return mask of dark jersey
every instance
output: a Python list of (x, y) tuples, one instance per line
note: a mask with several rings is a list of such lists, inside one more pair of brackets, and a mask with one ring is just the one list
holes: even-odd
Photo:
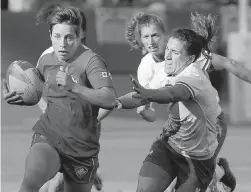
[(52, 48), (40, 57), (37, 67), (45, 82), (44, 95), (47, 100), (47, 107), (45, 113), (41, 115), (34, 127), (34, 131), (39, 133), (47, 137), (48, 141), (61, 152), (76, 157), (90, 157), (96, 155), (99, 150), (99, 145), (100, 127), (97, 123), (97, 118), (99, 107), (91, 105), (88, 101), (71, 92), (65, 90), (56, 84), (56, 75), (60, 68), (65, 65), (69, 67), (69, 72), (74, 82), (78, 83), (81, 85), (91, 88), (96, 89), (104, 87), (113, 87), (111, 76), (102, 58), (88, 49), (84, 49), (83, 47), (79, 47), (74, 57), (69, 61), (67, 63), (58, 61), (58, 60)]

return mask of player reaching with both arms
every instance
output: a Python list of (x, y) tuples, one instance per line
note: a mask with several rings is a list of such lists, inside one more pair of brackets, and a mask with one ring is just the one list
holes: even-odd
[[(47, 15), (46, 19), (50, 29), (50, 34), (53, 50), (45, 54), (39, 59), (37, 67), (44, 81), (45, 87), (44, 92), (47, 102), (47, 108), (33, 127), (34, 132), (32, 145), (26, 159), (25, 174), (19, 192), (37, 192), (47, 181), (51, 179), (60, 171), (64, 174), (64, 191), (90, 192), (95, 178), (97, 169), (99, 165), (98, 160), (100, 128), (97, 119), (99, 108), (112, 109), (115, 104), (115, 95), (112, 81), (103, 59), (92, 51), (81, 46), (81, 32), (82, 18), (80, 10), (73, 7), (55, 9)], [(7, 89), (6, 83), (4, 83), (4, 99), (10, 104), (23, 104), (21, 98), (14, 92), (9, 93)]]

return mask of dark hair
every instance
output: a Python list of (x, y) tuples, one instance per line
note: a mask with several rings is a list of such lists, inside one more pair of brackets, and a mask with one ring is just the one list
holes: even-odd
[(217, 31), (216, 27), (215, 26), (216, 17), (212, 17), (210, 14), (207, 16), (197, 13), (191, 15), (192, 29), (179, 29), (175, 30), (171, 36), (172, 37), (186, 42), (186, 43), (185, 47), (188, 54), (189, 55), (195, 55), (195, 60), (193, 61), (196, 61), (201, 54), (201, 53), (208, 57), (208, 53), (210, 53), (210, 45)]
[(131, 49), (140, 49), (143, 53), (147, 51), (145, 49), (141, 42), (140, 35), (141, 37), (141, 30), (143, 26), (147, 26), (153, 24), (154, 24), (157, 26), (165, 33), (165, 28), (163, 23), (161, 19), (157, 16), (156, 15), (142, 12), (140, 12), (132, 18), (127, 27), (125, 37)]
[(66, 6), (59, 4), (44, 4), (46, 5), (42, 7), (38, 13), (36, 17), (37, 24), (44, 23), (48, 24), (50, 28), (51, 32), (54, 25), (60, 23), (65, 23), (63, 22), (77, 26), (76, 32), (77, 36), (78, 36), (80, 32), (80, 27), (85, 33), (86, 29), (86, 18), (84, 13), (77, 8), (72, 6)]

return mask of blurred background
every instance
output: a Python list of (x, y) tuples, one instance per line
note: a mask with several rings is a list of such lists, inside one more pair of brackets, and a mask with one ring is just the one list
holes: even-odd
[[(236, 59), (249, 69), (251, 65), (251, 42), (248, 37), (244, 45), (245, 53), (240, 52), (240, 46), (237, 41), (245, 36), (250, 37), (251, 21), (250, 0), (243, 11), (247, 13), (243, 19), (247, 29), (240, 33), (241, 29), (239, 20), (240, 10), (239, 3), (245, 0), (1, 0), (1, 77), (4, 78), (8, 65), (15, 60), (26, 60), (35, 65), (42, 52), (51, 45), (47, 25), (35, 25), (35, 15), (44, 3), (51, 2), (75, 5), (83, 10), (87, 18), (87, 34), (86, 45), (104, 58), (113, 76), (116, 90), (119, 96), (132, 90), (132, 86), (128, 76), (129, 72), (135, 75), (142, 56), (139, 51), (131, 51), (125, 40), (124, 35), (128, 20), (138, 11), (146, 11), (159, 15), (165, 23), (167, 31), (180, 27), (190, 27), (190, 14), (195, 11), (217, 15), (217, 23), (219, 27), (216, 41), (213, 47), (213, 52)], [(103, 123), (104, 132), (101, 141), (103, 148), (101, 152), (101, 169), (107, 182), (107, 186), (116, 184), (121, 188), (130, 188), (134, 189), (138, 171), (142, 161), (149, 148), (152, 141), (159, 133), (166, 114), (165, 107), (156, 105), (158, 120), (155, 124), (146, 123), (140, 119), (134, 110), (123, 111), (110, 115)], [(251, 191), (250, 179), (251, 169), (250, 150), (251, 130), (249, 126), (251, 122), (251, 104), (250, 100), (251, 90), (251, 85), (243, 82), (224, 71), (209, 73), (213, 86), (218, 90), (223, 108), (230, 127), (228, 137), (222, 154), (228, 156), (239, 179), (237, 192), (246, 192)], [(1, 104), (2, 154), (2, 190), (8, 192), (15, 190), (19, 186), (23, 173), (25, 157), (29, 148), (32, 133), (31, 129), (41, 112), (36, 106), (28, 107), (9, 106), (2, 100)], [(231, 34), (235, 36), (234, 40), (230, 39)], [(115, 153), (118, 160), (113, 159)], [(235, 55), (241, 55), (244, 59)]]

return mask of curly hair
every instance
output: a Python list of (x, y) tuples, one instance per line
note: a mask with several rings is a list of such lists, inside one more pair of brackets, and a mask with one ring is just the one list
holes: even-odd
[(157, 26), (165, 33), (165, 28), (163, 23), (161, 19), (157, 16), (156, 15), (142, 12), (140, 12), (132, 18), (128, 25), (126, 30), (125, 37), (131, 49), (141, 50), (143, 54), (147, 52), (141, 42), (141, 38), (140, 40), (141, 35), (141, 31), (142, 27), (154, 24)]

